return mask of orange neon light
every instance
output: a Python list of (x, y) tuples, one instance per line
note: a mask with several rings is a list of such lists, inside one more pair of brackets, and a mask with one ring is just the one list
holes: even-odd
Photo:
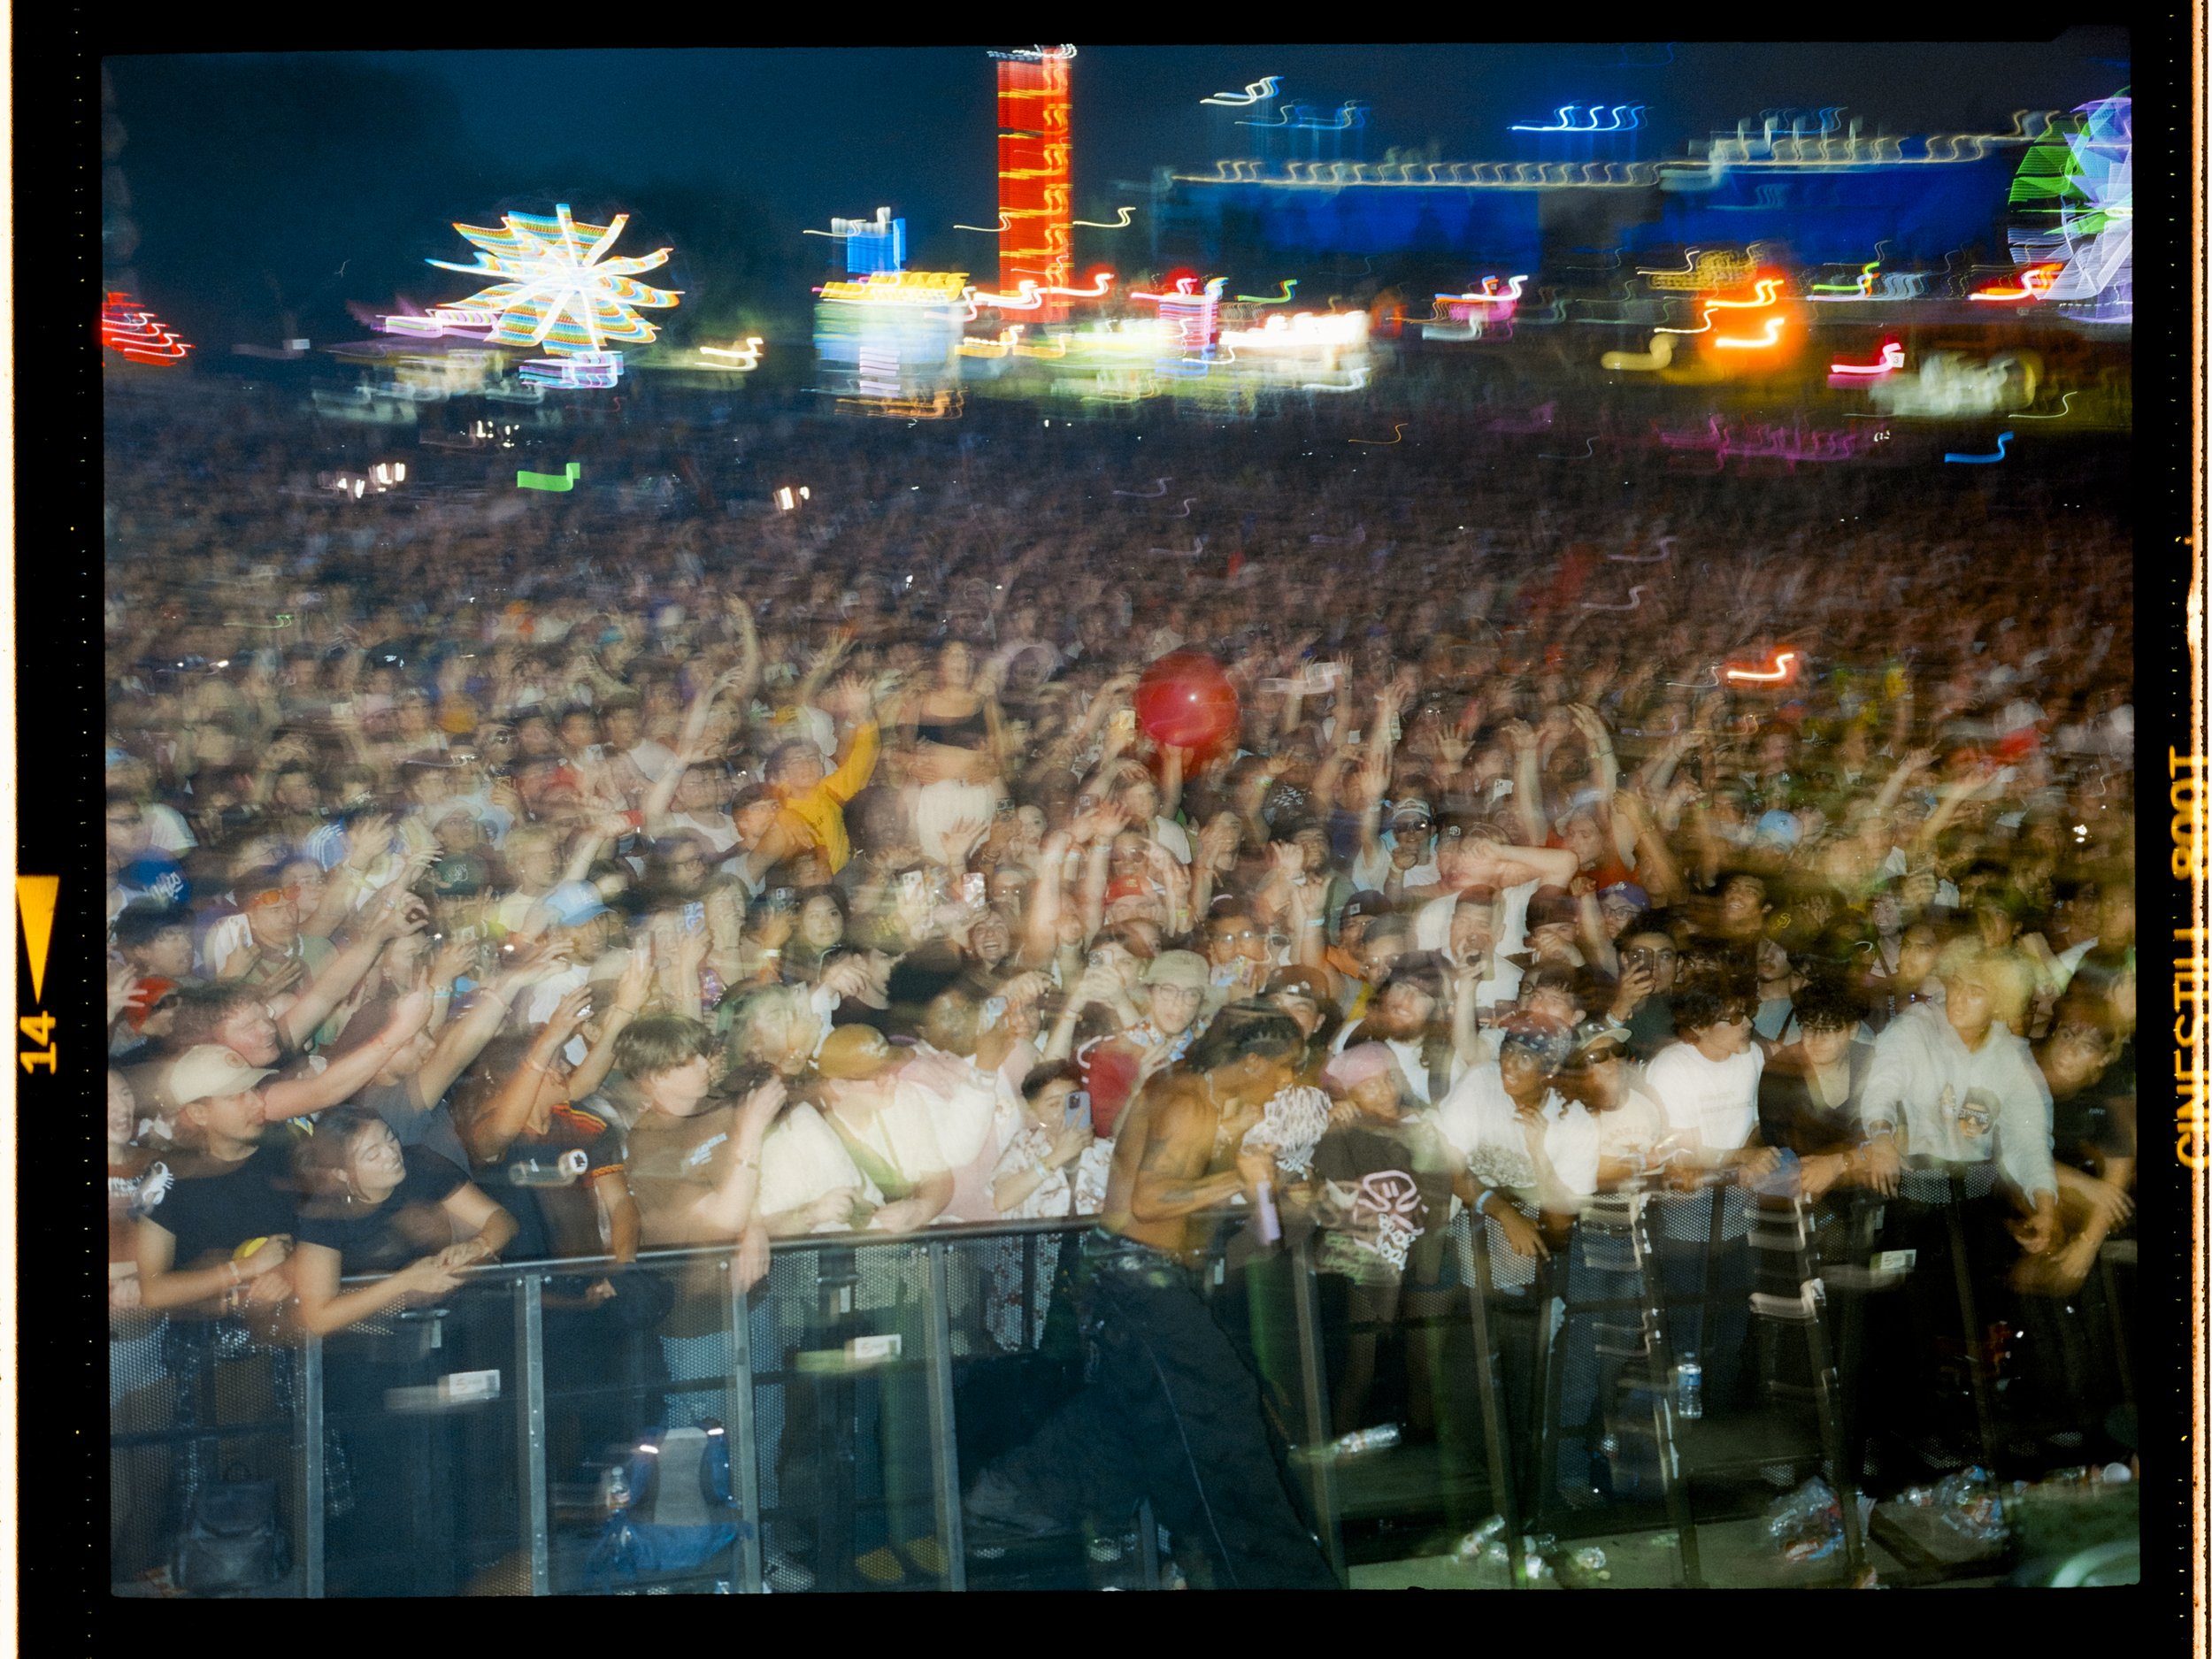
[(1789, 665), (1797, 659), (1797, 653), (1790, 650), (1778, 653), (1775, 668), (1771, 671), (1756, 671), (1730, 667), (1724, 672), (1728, 680), (1742, 682), (1774, 682), (1788, 678)]
[(2062, 262), (2046, 262), (2024, 267), (2020, 273), (2020, 287), (2016, 288), (1993, 288), (1974, 292), (1968, 296), (1969, 301), (2015, 303), (2025, 300), (2040, 300), (2052, 286), (2063, 266)]
[[(1071, 194), (1069, 80), (1071, 51), (1049, 49), (997, 60), (1000, 244), (998, 291), (1004, 296), (1065, 289), (1071, 275)], [(1060, 320), (1066, 307), (1047, 303), (1036, 320)]]

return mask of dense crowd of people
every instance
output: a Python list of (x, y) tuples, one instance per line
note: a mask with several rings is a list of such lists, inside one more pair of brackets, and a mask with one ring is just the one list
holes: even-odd
[[(1436, 1301), (1451, 1218), (1474, 1211), (1503, 1294), (1541, 1284), (1579, 1217), (1624, 1194), (1654, 1201), (1670, 1284), (1719, 1284), (1732, 1307), (1673, 1318), (1716, 1410), (1743, 1387), (1748, 1216), (1774, 1195), (1840, 1218), (1856, 1193), (1892, 1199), (1891, 1245), (1919, 1176), (1963, 1171), (1985, 1316), (2055, 1355), (2106, 1241), (2128, 1229), (2135, 1152), (2131, 648), (2125, 518), (2093, 489), (2015, 477), (2018, 512), (1954, 469), (1688, 472), (1643, 458), (1563, 464), (1484, 411), (1418, 414), (1397, 445), (1355, 446), (1323, 415), (1253, 425), (822, 422), (667, 398), (541, 435), (584, 464), (570, 496), (499, 488), (524, 449), (423, 454), (406, 486), (359, 500), (318, 485), (333, 439), (265, 388), (118, 400), (108, 430), (109, 1297), (116, 1334), (181, 1371), (216, 1354), (370, 1330), (453, 1294), (480, 1263), (590, 1258), (547, 1316), (549, 1371), (614, 1329), (652, 1331), (671, 1384), (720, 1375), (726, 1340), (708, 1286), (653, 1291), (639, 1253), (717, 1246), (756, 1284), (776, 1240), (1085, 1216), (1147, 1262), (1194, 1260), (1210, 1216), (1311, 1252), (1352, 1321), (1331, 1381), (1335, 1432), (1375, 1421), (1377, 1333)], [(1295, 1537), (1264, 1506), (1171, 1502), (1171, 1470), (1148, 1487), (1194, 1583), (1307, 1582)], [(1205, 1367), (1203, 1322), (1101, 1247), (1099, 1305)], [(1136, 718), (1141, 687), (1214, 671), (1236, 694), (1226, 728), (1178, 748)], [(2052, 1429), (2103, 1447), (2114, 1387), (2029, 1356)], [(978, 1512), (1020, 1526), (1062, 1425), (990, 1475)], [(1111, 1433), (1134, 1467), (1161, 1457), (1167, 1432), (1141, 1403)], [(1135, 1361), (1111, 1344), (1090, 1392), (1136, 1401)], [(368, 1358), (329, 1375), (366, 1402), (393, 1379)], [(1266, 1464), (1256, 1412), (1237, 1453)]]

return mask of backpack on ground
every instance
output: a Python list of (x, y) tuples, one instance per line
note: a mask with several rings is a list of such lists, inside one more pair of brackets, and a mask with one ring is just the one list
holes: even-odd
[(204, 1484), (195, 1495), (176, 1547), (171, 1580), (180, 1588), (192, 1594), (224, 1594), (265, 1588), (281, 1580), (289, 1569), (289, 1541), (279, 1525), (277, 1482), (244, 1479), (235, 1469), (222, 1480)]
[(587, 1573), (598, 1588), (618, 1580), (696, 1571), (728, 1551), (752, 1526), (741, 1517), (733, 1491), (728, 1440), (720, 1424), (709, 1420), (704, 1425), (649, 1431), (618, 1473), (617, 1504), (587, 1563)]

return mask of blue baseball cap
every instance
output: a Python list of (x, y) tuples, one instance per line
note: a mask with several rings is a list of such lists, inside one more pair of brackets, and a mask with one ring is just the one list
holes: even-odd
[(576, 881), (560, 884), (549, 894), (543, 902), (558, 926), (573, 927), (610, 911), (596, 887), (588, 882)]

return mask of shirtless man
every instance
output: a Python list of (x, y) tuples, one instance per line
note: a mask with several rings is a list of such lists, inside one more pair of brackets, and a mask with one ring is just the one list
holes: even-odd
[(1335, 1588), (1327, 1560), (1292, 1507), (1265, 1440), (1258, 1388), (1201, 1299), (1197, 1268), (1210, 1234), (1206, 1213), (1241, 1197), (1251, 1205), (1277, 1181), (1272, 1154), (1243, 1147), (1267, 1100), (1292, 1082), (1302, 1046), (1296, 1024), (1265, 1003), (1236, 1002), (1223, 1010), (1179, 1069), (1155, 1078), (1127, 1112), (1118, 1135), (1099, 1226), (1083, 1238), (1079, 1285), (1093, 1382), (1025, 1446), (985, 1471), (965, 1500), (976, 1526), (1031, 1536), (1072, 1526), (1086, 1509), (1118, 1524), (1148, 1496), (1194, 1588)]

